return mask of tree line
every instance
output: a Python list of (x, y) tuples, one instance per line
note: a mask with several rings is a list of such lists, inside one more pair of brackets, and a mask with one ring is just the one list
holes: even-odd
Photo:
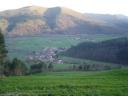
[(53, 71), (54, 67), (52, 63), (51, 62), (49, 63), (44, 62), (40, 61), (39, 63), (31, 65), (30, 68), (30, 73), (38, 73), (42, 72)]
[(119, 69), (123, 66), (117, 65), (119, 66), (114, 66), (106, 64), (80, 64), (78, 65), (74, 64), (73, 67), (73, 71), (95, 71), (108, 70), (115, 69)]

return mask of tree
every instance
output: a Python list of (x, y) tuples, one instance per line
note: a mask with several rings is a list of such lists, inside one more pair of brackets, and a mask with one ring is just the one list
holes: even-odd
[(41, 64), (41, 70), (42, 72), (47, 70), (47, 64), (46, 63), (41, 61), (39, 64), (40, 66)]
[(76, 70), (77, 68), (75, 64), (73, 64), (73, 70)]
[(84, 66), (83, 70), (84, 68), (84, 71), (89, 71), (89, 70), (91, 66), (92, 65), (84, 64), (83, 68)]
[(4, 72), (4, 63), (5, 59), (7, 56), (8, 51), (6, 50), (4, 37), (0, 28), (0, 76), (2, 76)]
[(10, 66), (10, 70), (13, 76), (14, 75), (22, 75), (26, 74), (27, 70), (27, 68), (25, 64), (23, 64), (25, 63), (20, 60), (16, 58), (14, 58), (11, 65)]
[(31, 68), (31, 73), (37, 73), (42, 72), (47, 70), (47, 64), (43, 62), (39, 62), (38, 64), (31, 65), (30, 70)]
[(53, 70), (54, 67), (52, 63), (49, 63), (48, 68), (50, 71)]
[(4, 64), (4, 75), (8, 76), (11, 75), (11, 71), (12, 73), (11, 68), (12, 62), (10, 60), (6, 60), (6, 62)]
[(82, 65), (79, 65), (78, 68), (80, 71), (84, 68), (83, 67)]

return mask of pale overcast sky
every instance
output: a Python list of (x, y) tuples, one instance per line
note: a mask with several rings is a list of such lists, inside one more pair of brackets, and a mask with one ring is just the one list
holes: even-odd
[(73, 9), (80, 12), (85, 13), (93, 13), (114, 14), (123, 14), (128, 16), (128, 0), (0, 0), (0, 11), (11, 9), (15, 9), (26, 6), (30, 6), (35, 5), (45, 7), (50, 7), (61, 6)]

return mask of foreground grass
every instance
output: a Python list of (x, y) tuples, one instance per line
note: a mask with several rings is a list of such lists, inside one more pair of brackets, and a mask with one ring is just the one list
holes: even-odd
[(128, 69), (122, 69), (118, 70), (109, 71), (93, 72), (59, 72), (43, 73), (29, 76), (11, 77), (4, 78), (0, 79), (0, 96), (128, 96)]

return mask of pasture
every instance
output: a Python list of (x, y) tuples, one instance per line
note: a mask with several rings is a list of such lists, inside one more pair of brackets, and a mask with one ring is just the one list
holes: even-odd
[(128, 70), (127, 68), (125, 69), (121, 69), (109, 71), (98, 71), (80, 72), (55, 72), (41, 73), (28, 76), (18, 76), (1, 78), (0, 81), (0, 96), (128, 96)]
[(105, 40), (109, 40), (110, 39), (119, 37), (120, 36), (106, 35), (43, 35), (45, 36), (29, 37), (22, 37), (6, 38), (6, 44), (7, 48), (9, 51), (8, 55), (9, 55), (10, 59), (11, 58), (17, 57), (23, 60), (26, 58), (27, 54), (31, 53), (33, 51), (39, 51), (43, 49), (44, 48), (50, 47), (51, 48), (69, 48), (69, 47), (77, 45), (79, 43), (87, 41), (96, 42), (97, 42)]

